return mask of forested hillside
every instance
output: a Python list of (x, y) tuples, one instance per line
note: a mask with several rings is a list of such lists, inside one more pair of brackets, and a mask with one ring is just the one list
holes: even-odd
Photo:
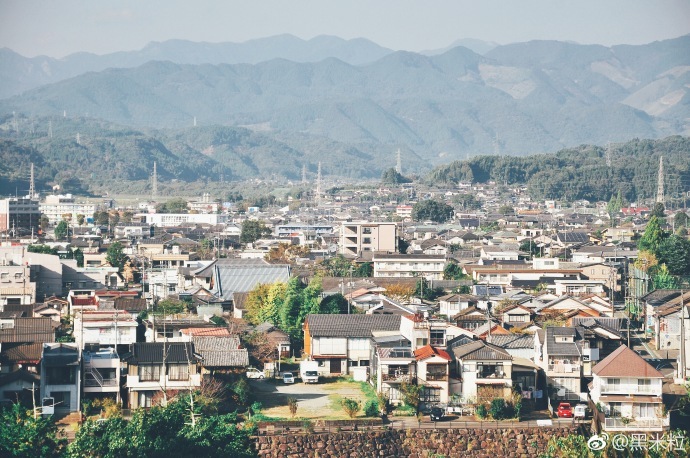
[(586, 145), (561, 150), (556, 153), (521, 157), (497, 156), (483, 156), (438, 167), (425, 178), (430, 183), (454, 184), (460, 181), (481, 183), (493, 181), (510, 185), (517, 184), (527, 184), (530, 195), (538, 199), (561, 199), (569, 201), (580, 199), (596, 201), (606, 200), (620, 191), (625, 200), (634, 201), (652, 197), (656, 195), (659, 158), (664, 157), (666, 181), (666, 195), (676, 197), (690, 188), (690, 137), (673, 136), (660, 140), (633, 140), (629, 142), (610, 146), (610, 167), (607, 163), (607, 147)]

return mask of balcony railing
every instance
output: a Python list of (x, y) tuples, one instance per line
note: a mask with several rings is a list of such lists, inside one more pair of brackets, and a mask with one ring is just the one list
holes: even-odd
[(632, 395), (639, 394), (655, 394), (661, 397), (661, 386), (649, 385), (627, 384), (602, 384), (600, 390), (602, 394), (611, 393)]
[(446, 343), (445, 338), (431, 338), (430, 341), (430, 345), (435, 346), (445, 347)]
[(576, 374), (580, 374), (580, 364), (548, 364), (548, 371), (558, 373), (570, 374), (568, 373)]
[(411, 377), (409, 373), (401, 374), (382, 374), (382, 380), (383, 382), (394, 383), (401, 383), (405, 382), (408, 383), (411, 381)]
[(426, 380), (429, 381), (444, 381), (448, 379), (448, 375), (445, 373), (427, 373), (426, 376)]
[(625, 421), (621, 418), (605, 418), (604, 428), (607, 430), (629, 430), (642, 431), (652, 429), (664, 429), (669, 427), (669, 417), (664, 418), (650, 419), (641, 419), (629, 421)]

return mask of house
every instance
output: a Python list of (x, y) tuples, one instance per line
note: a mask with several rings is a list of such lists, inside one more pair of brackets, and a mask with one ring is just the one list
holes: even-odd
[(279, 352), (281, 357), (290, 357), (291, 351), (291, 340), (289, 334), (283, 331), (269, 322), (265, 322), (256, 326), (254, 330), (256, 332), (264, 334), (268, 343)]
[[(62, 343), (44, 343), (41, 364), (41, 371), (40, 396), (43, 401), (43, 406), (53, 406), (55, 414), (61, 414), (79, 411), (81, 407), (81, 357), (79, 349), (76, 344)], [(50, 412), (44, 410), (44, 414)]]
[(512, 356), (505, 350), (492, 344), (479, 340), (452, 349), (456, 364), (456, 372), (461, 382), (459, 391), (465, 401), (472, 400), (479, 402), (489, 402), (495, 398), (509, 398), (512, 391)]
[(452, 359), (446, 351), (435, 347), (431, 345), (426, 345), (413, 351), (417, 367), (416, 370), (418, 384), (423, 386), (420, 396), (420, 408), (423, 408), (440, 403), (448, 403), (450, 392), (450, 373), (449, 366)]
[(435, 318), (430, 318), (421, 313), (406, 315), (401, 318), (399, 330), (401, 335), (411, 342), (411, 348), (414, 350), (429, 345), (438, 348), (446, 348), (447, 342), (458, 336), (463, 335), (473, 337), (473, 333), (460, 327), (441, 319)]
[(582, 366), (582, 351), (576, 342), (577, 330), (571, 327), (548, 327), (544, 330), (543, 341), (541, 330), (535, 334), (537, 340), (535, 361), (546, 374), (546, 380), (548, 388), (548, 396), (555, 400), (582, 400), (581, 382), (583, 373)]
[(455, 316), (460, 312), (469, 308), (469, 307), (477, 305), (477, 298), (471, 295), (465, 294), (448, 294), (438, 298), (439, 304), (439, 314), (450, 318)]
[[(40, 386), (40, 376), (36, 373), (23, 368), (12, 372), (0, 374), (0, 402), (5, 402), (20, 403), (26, 408), (32, 408), (35, 402), (40, 404), (40, 399), (38, 399), (38, 392), (35, 388)], [(32, 393), (34, 393), (34, 398), (32, 401)]]
[(603, 407), (606, 415), (603, 427), (604, 431), (631, 431), (650, 432), (667, 430), (669, 426), (669, 413), (665, 413), (662, 400), (663, 375), (634, 351), (622, 344), (618, 349), (602, 360), (593, 368), (593, 379), (590, 390), (590, 397), (594, 403)]
[(403, 400), (403, 395), (400, 389), (401, 383), (413, 383), (417, 378), (417, 368), (415, 355), (409, 347), (387, 347), (376, 345), (374, 355), (372, 359), (372, 371), (371, 378), (376, 381), (376, 390), (387, 395), (390, 402), (395, 405), (401, 404)]
[(455, 323), (459, 327), (474, 333), (478, 328), (487, 323), (488, 318), (487, 316), (487, 312), (483, 310), (479, 310), (476, 306), (471, 306), (463, 310), (451, 317), (451, 322)]
[(86, 311), (76, 314), (74, 318), (74, 333), (75, 341), (81, 349), (90, 348), (97, 349), (102, 346), (112, 346), (117, 349), (118, 346), (127, 346), (137, 342), (137, 329), (139, 325), (134, 316), (127, 312), (123, 311), (111, 310), (113, 311)]
[(120, 403), (121, 373), (121, 365), (120, 358), (115, 348), (105, 348), (92, 351), (85, 351), (82, 353), (83, 367), (83, 372), (82, 376), (83, 384), (83, 394), (85, 398), (93, 399), (107, 397), (113, 398), (118, 404)]
[(132, 352), (123, 358), (128, 364), (128, 371), (126, 383), (128, 391), (128, 402), (131, 409), (142, 407), (148, 408), (154, 405), (154, 397), (161, 396), (167, 396), (176, 391), (201, 387), (201, 378), (199, 364), (202, 358), (195, 350), (193, 342), (147, 342), (132, 344)]
[(399, 334), (401, 327), (401, 315), (369, 315), (365, 314), (345, 315), (312, 314), (307, 316), (303, 325), (304, 335), (304, 352), (311, 359), (319, 362), (319, 373), (324, 375), (348, 373), (350, 367), (368, 367), (370, 362), (371, 338), (374, 331), (394, 331)]
[(551, 314), (555, 315), (562, 314), (575, 310), (583, 312), (583, 314), (594, 317), (603, 316), (613, 316), (613, 308), (609, 304), (604, 305), (598, 302), (589, 301), (587, 302), (578, 298), (567, 295), (562, 295), (546, 304), (537, 310), (537, 314), (546, 315)]
[(500, 311), (500, 316), (502, 325), (507, 328), (528, 323), (532, 320), (533, 312), (529, 309), (520, 305), (515, 304), (507, 307)]
[(203, 336), (193, 336), (192, 340), (194, 344), (195, 349), (201, 357), (201, 373), (204, 374), (208, 373), (213, 374), (217, 372), (229, 372), (245, 369), (249, 364), (248, 350), (239, 348), (239, 339), (227, 337)]

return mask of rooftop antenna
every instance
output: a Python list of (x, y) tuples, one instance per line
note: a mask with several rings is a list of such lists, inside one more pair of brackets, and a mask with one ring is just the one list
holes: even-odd
[(322, 175), (321, 162), (318, 162), (318, 169), (316, 185), (316, 194), (315, 198), (317, 205), (317, 207), (320, 202), (321, 196)]
[(663, 156), (661, 156), (659, 161), (658, 180), (658, 186), (657, 191), (656, 202), (659, 203), (665, 204), (664, 180)]
[(396, 172), (399, 174), (402, 174), (402, 168), (401, 153), (400, 149), (398, 149), (396, 154), (397, 156), (396, 168)]

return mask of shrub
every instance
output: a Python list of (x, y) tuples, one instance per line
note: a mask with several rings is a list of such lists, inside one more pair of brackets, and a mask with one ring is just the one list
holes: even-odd
[(378, 400), (371, 400), (371, 399), (366, 402), (364, 409), (365, 416), (370, 417), (376, 417), (378, 416), (380, 411), (379, 408), (379, 404)]
[(297, 399), (293, 397), (289, 397), (287, 400), (288, 405), (290, 413), (293, 418), (296, 414), (298, 406), (298, 404)]
[(342, 401), (343, 410), (347, 413), (350, 418), (354, 418), (360, 410), (361, 406), (359, 402), (353, 399), (348, 398), (344, 398)]
[(480, 404), (476, 409), (475, 411), (478, 418), (483, 419), (487, 418), (487, 414), (488, 414), (486, 406), (484, 404)]

